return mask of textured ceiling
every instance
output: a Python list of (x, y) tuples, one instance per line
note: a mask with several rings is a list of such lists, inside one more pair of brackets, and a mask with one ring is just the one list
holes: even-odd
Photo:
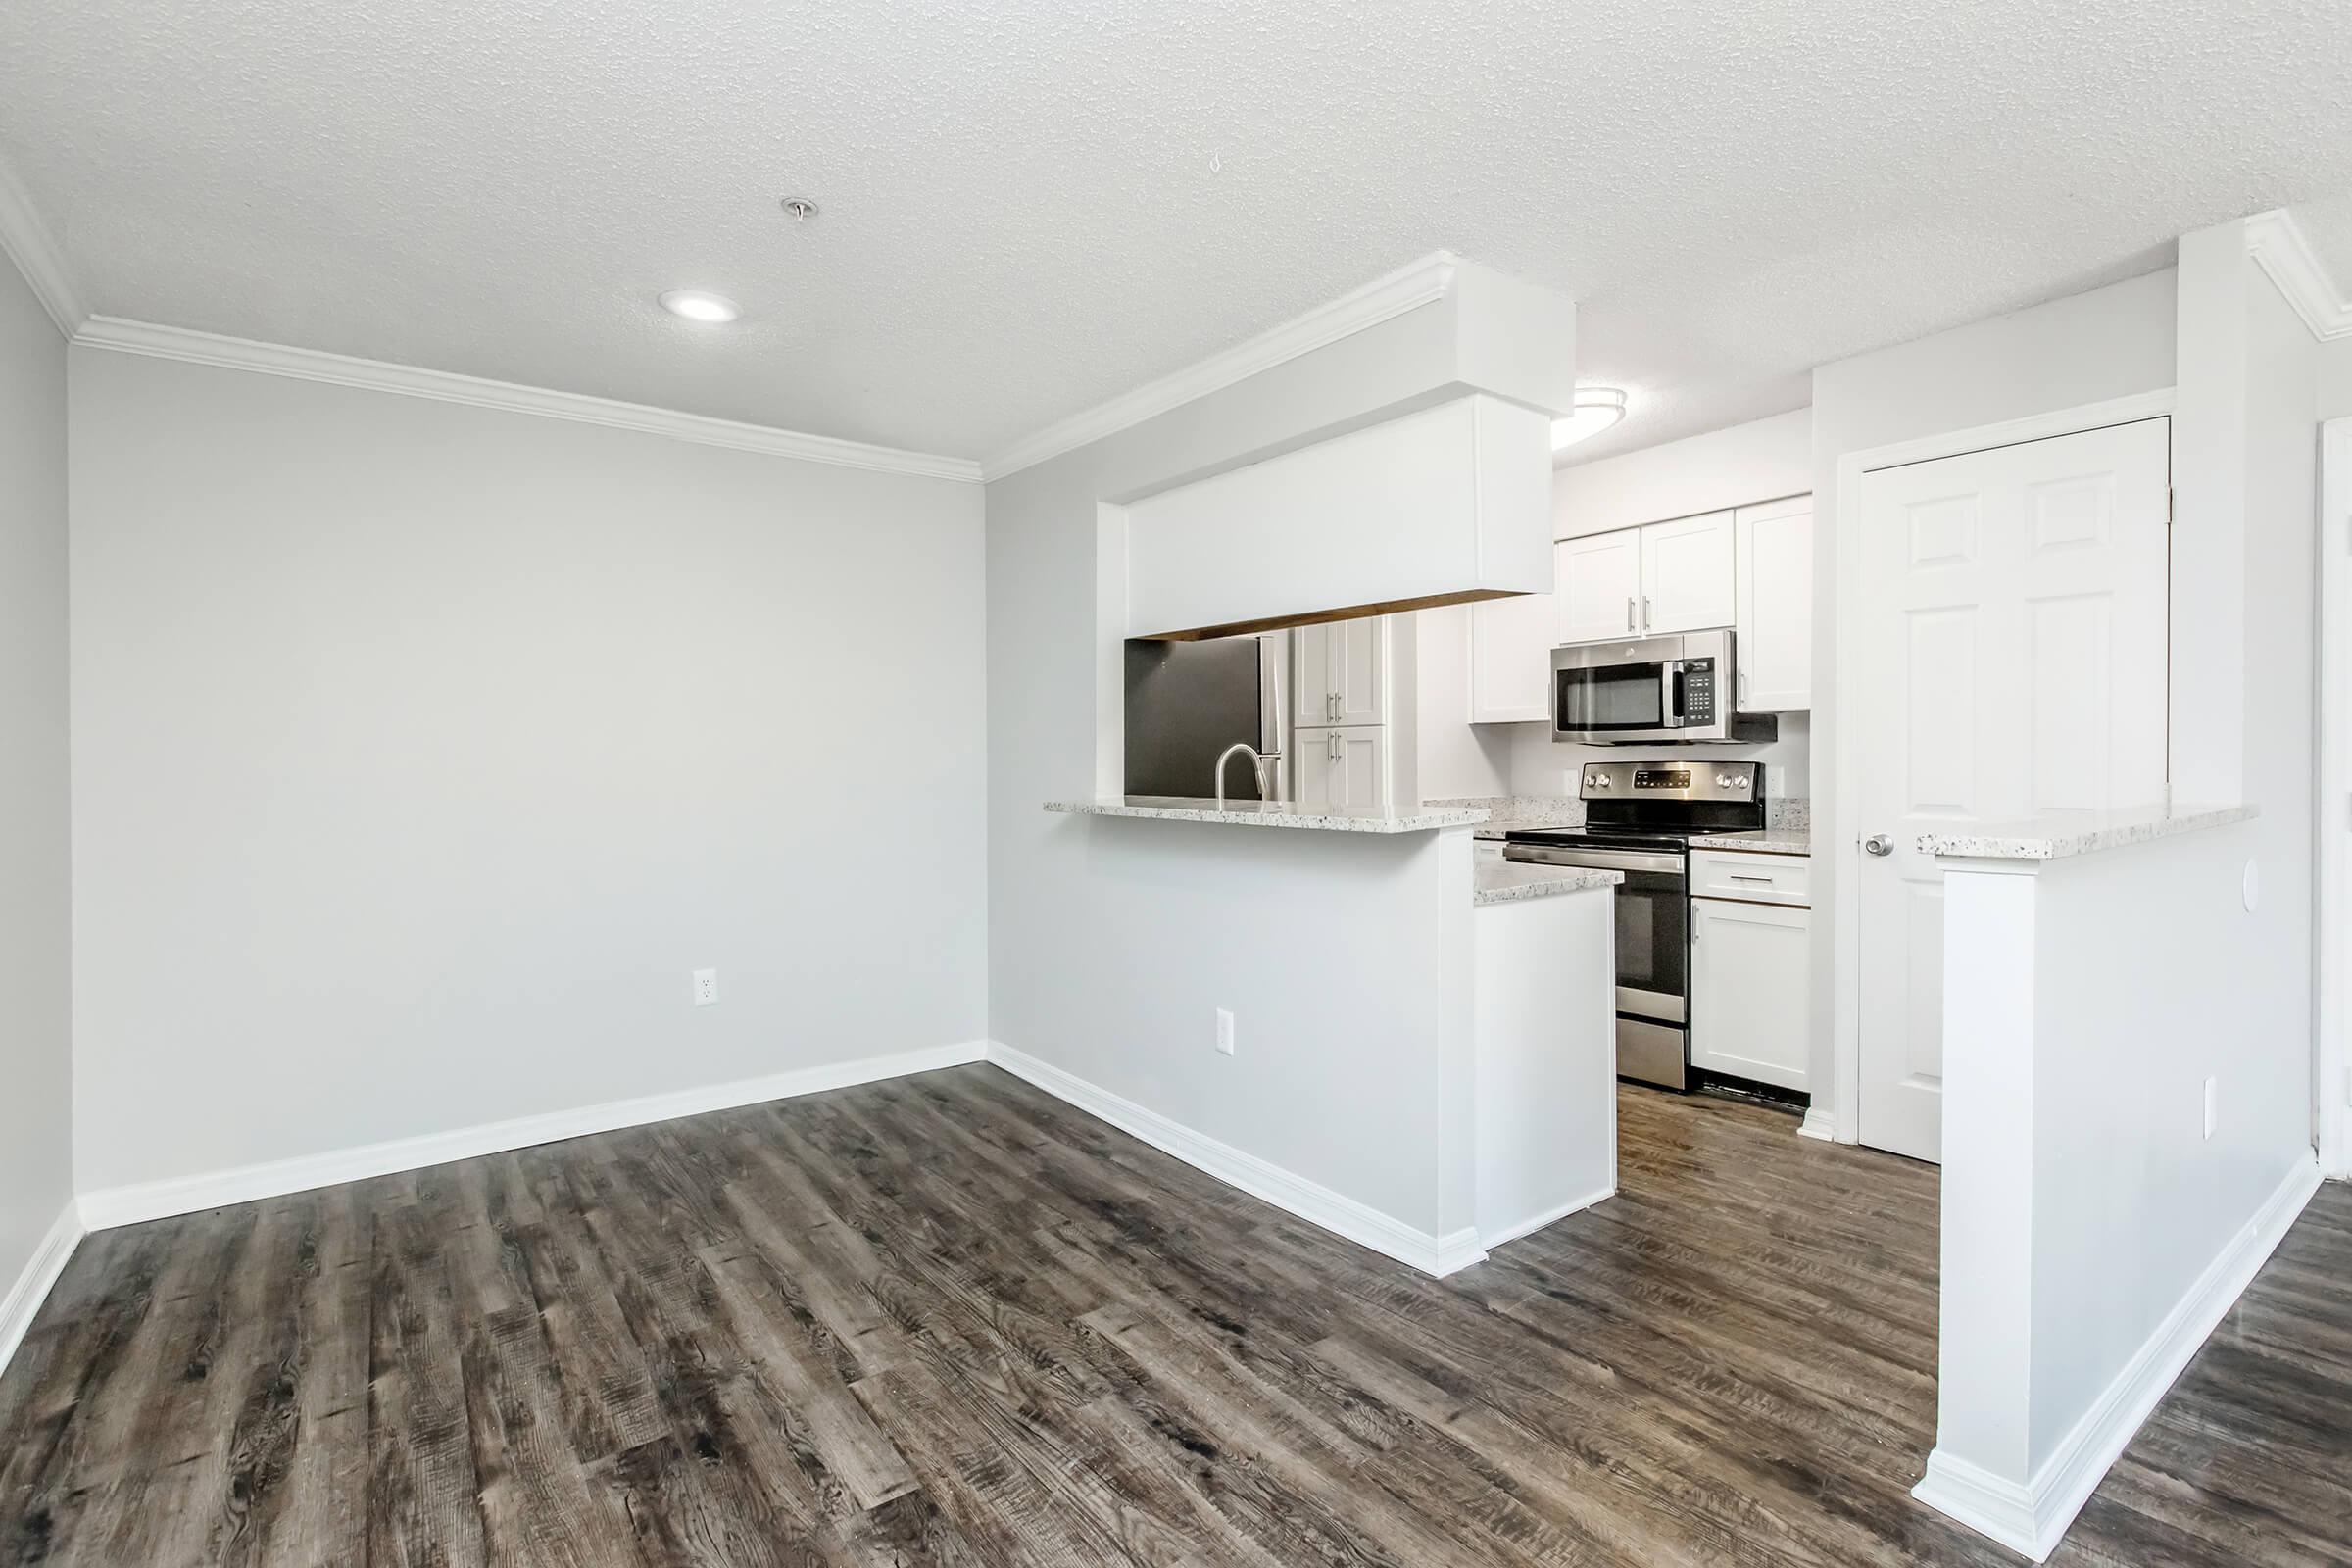
[[(1156, 5), (1048, 0), (10, 0), (0, 11), (0, 144), (103, 313), (970, 457), (1258, 332), (1439, 247), (1565, 289), (1584, 302), (1584, 377), (1627, 385), (1634, 413), (1582, 458), (1799, 406), (1810, 366), (2163, 265), (2181, 230), (2352, 187), (2352, 34), (2341, 0), (1813, 0), (1804, 6), (1611, 0), (1203, 0)], [(729, 332), (691, 329), (651, 307), (656, 291), (692, 284), (734, 295), (751, 317)], [(824, 207), (797, 230), (775, 204), (799, 193)]]

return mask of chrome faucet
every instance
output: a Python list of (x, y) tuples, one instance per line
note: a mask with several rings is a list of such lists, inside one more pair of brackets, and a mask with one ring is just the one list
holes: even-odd
[(1273, 803), (1274, 793), (1268, 781), (1268, 763), (1281, 758), (1279, 751), (1270, 757), (1261, 754), (1249, 744), (1236, 742), (1221, 754), (1216, 764), (1215, 795), (1216, 808), (1220, 812), (1226, 809), (1225, 782), (1228, 762), (1236, 753), (1249, 755), (1263, 803)]

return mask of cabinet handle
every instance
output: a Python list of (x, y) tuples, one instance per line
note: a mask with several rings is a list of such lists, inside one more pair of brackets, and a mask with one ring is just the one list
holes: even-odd
[(1629, 633), (1636, 630), (1636, 599), (1630, 595), (1627, 601), (1627, 629)]
[(1652, 623), (1653, 618), (1652, 610), (1652, 603), (1649, 597), (1643, 596), (1642, 603), (1642, 626), (1646, 631)]

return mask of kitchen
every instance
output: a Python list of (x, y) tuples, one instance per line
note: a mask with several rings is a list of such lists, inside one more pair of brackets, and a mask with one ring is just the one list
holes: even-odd
[(1557, 867), (1614, 872), (1613, 1042), (1617, 1075), (1659, 1090), (1723, 1092), (1805, 1117), (1811, 1098), (1808, 741), (1813, 628), (1808, 414), (1798, 412), (1578, 466), (1563, 443), (1553, 492), (1554, 591), (1199, 642), (1127, 644), (1126, 792), (1133, 797), (1205, 795), (1221, 754), (1231, 802), (1258, 802), (1267, 783), (1298, 811), (1391, 812), (1440, 805), (1489, 812), (1473, 829), (1478, 875), (1499, 877)]

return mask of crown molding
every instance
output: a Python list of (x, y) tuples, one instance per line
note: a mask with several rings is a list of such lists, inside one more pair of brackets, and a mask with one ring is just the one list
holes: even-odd
[(975, 462), (711, 417), (636, 404), (97, 315), (71, 335), (76, 345), (627, 429), (702, 444), (875, 471), (978, 483), (982, 471)]
[(63, 334), (71, 340), (90, 316), (54, 238), (37, 214), (24, 188), (5, 162), (0, 162), (0, 251), (13, 263)]
[(2248, 251), (2318, 339), (2324, 341), (2352, 336), (2352, 298), (2347, 298), (2332, 278), (2290, 212), (2279, 208), (2244, 220)]
[(1459, 259), (1451, 252), (1438, 251), (1228, 350), (1044, 428), (987, 458), (980, 466), (983, 479), (993, 481), (1129, 427), (1445, 296), (1452, 289)]

